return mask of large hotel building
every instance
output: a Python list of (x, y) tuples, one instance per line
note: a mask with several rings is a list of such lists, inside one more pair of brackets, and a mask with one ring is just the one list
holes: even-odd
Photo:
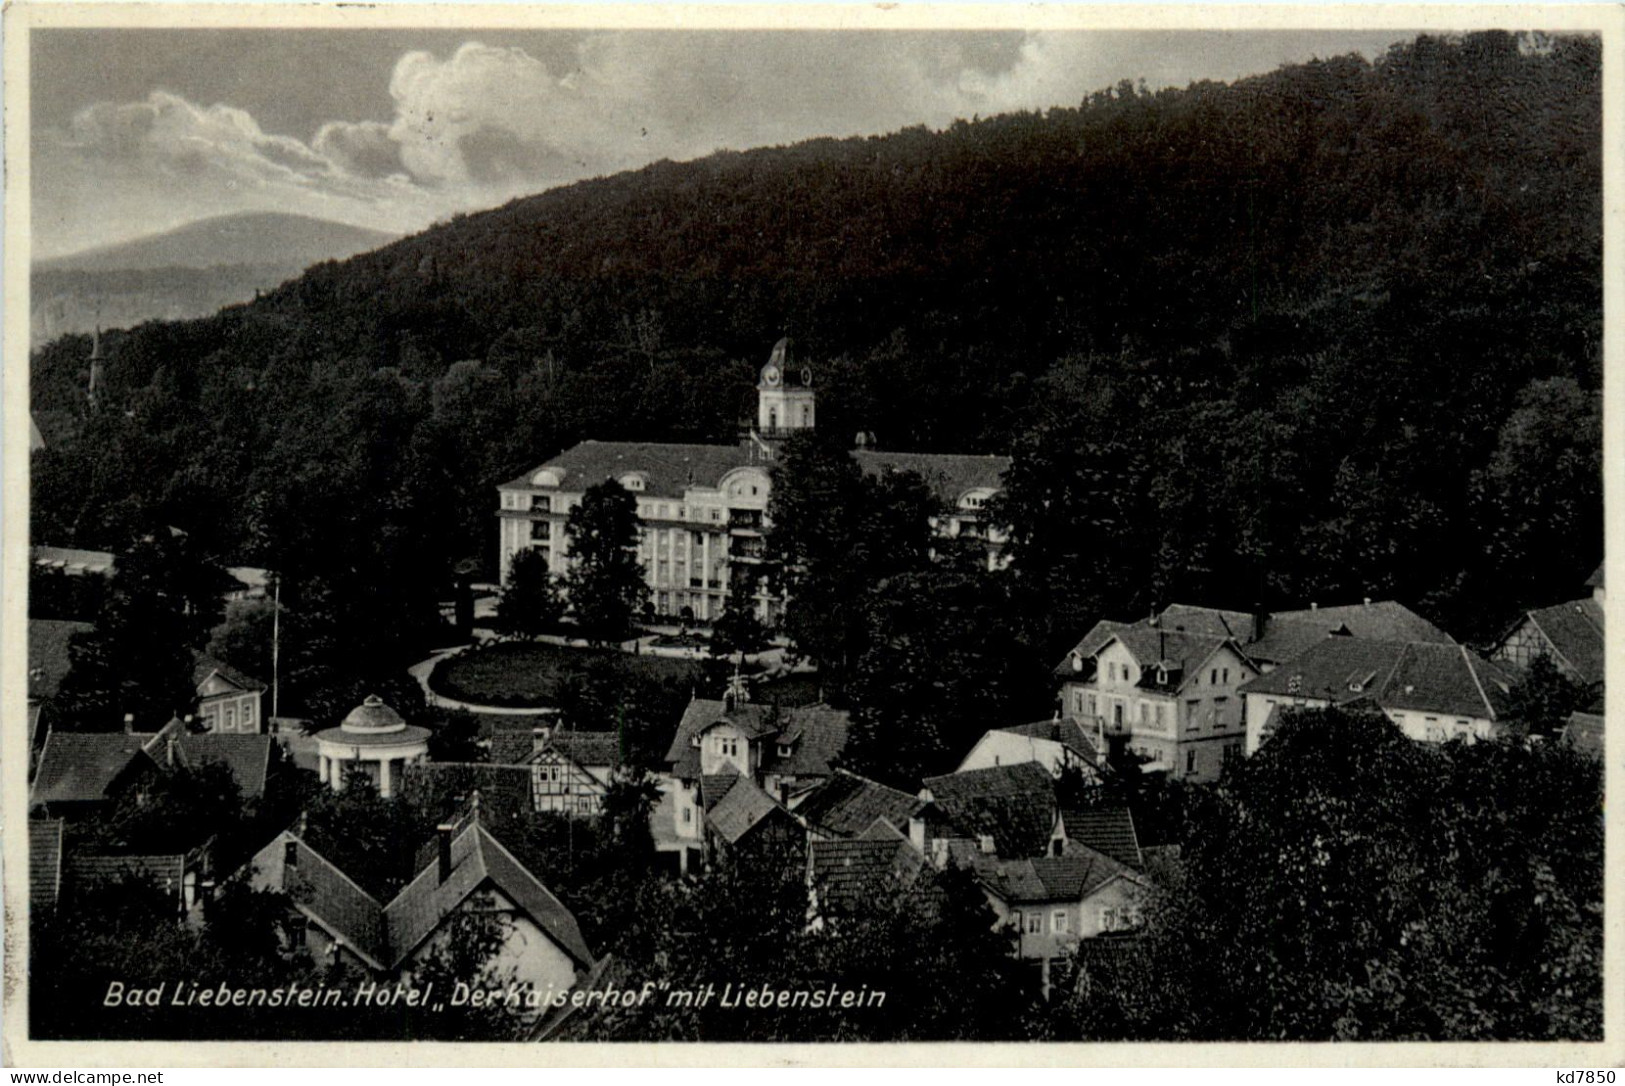
[[(500, 487), (500, 570), (505, 584), (513, 555), (525, 547), (543, 549), (555, 575), (567, 570), (565, 520), (589, 486), (614, 478), (636, 497), (643, 530), (640, 554), (656, 614), (707, 621), (721, 615), (733, 567), (762, 563), (772, 469), (779, 443), (794, 432), (815, 427), (816, 405), (810, 368), (792, 371), (789, 340), (780, 340), (759, 375), (756, 419), (745, 426), (738, 444), (718, 445), (584, 441)], [(915, 471), (931, 486), (946, 510), (935, 526), (943, 536), (974, 536), (987, 542), (990, 563), (998, 562), (998, 542), (980, 521), (983, 504), (997, 491), (1010, 462), (1008, 457), (881, 452), (864, 446), (851, 453), (866, 474)], [(758, 615), (766, 621), (777, 621), (780, 601), (758, 584)]]

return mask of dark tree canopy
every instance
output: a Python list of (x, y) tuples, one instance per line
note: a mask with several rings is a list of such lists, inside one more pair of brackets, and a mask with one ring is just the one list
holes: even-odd
[(638, 551), (641, 533), (635, 498), (615, 480), (606, 480), (587, 488), (579, 504), (571, 509), (566, 525), (570, 568), (565, 579), (576, 624), (595, 643), (620, 640), (630, 633), (635, 618), (641, 614), (648, 592)]

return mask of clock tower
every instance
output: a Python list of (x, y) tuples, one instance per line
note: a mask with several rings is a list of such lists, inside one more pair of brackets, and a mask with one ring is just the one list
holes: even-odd
[(809, 367), (796, 367), (793, 362), (791, 341), (786, 337), (775, 344), (769, 360), (759, 373), (757, 431), (765, 439), (781, 438), (794, 431), (812, 429), (815, 425), (815, 397), (812, 385), (812, 373)]

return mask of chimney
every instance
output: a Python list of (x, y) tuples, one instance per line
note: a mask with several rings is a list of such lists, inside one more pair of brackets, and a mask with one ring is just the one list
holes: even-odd
[(1311, 600), (1310, 607), (1311, 610), (1318, 610), (1318, 603)]
[(1372, 601), (1371, 597), (1367, 596), (1363, 599), (1364, 606), (1368, 608), (1372, 605)]
[(447, 823), (442, 823), (436, 827), (437, 836), (438, 880), (442, 884), (448, 879), (452, 869), (451, 852), (452, 837), (455, 829), (454, 825)]
[(297, 825), (297, 835), (302, 838), (306, 835), (308, 827), (308, 814), (305, 812), (301, 812)]
[(134, 728), (134, 714), (130, 713), (125, 713), (123, 720), (123, 730), (125, 734), (133, 734)]
[(291, 837), (284, 841), (284, 868), (297, 869), (298, 865), (298, 841)]
[(173, 768), (177, 765), (177, 753), (178, 739), (176, 734), (172, 730), (166, 738), (165, 750), (166, 764), (168, 767)]
[(924, 819), (918, 815), (910, 816), (908, 827), (908, 837), (911, 843), (923, 854), (926, 850), (926, 828)]
[(995, 851), (995, 845), (993, 836), (989, 834), (980, 834), (978, 840), (979, 850), (984, 854), (993, 854)]

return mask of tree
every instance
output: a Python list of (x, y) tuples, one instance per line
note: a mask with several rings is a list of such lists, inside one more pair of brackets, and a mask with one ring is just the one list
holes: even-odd
[(1527, 735), (1554, 737), (1566, 724), (1571, 713), (1586, 709), (1593, 702), (1593, 695), (1585, 685), (1570, 678), (1543, 652), (1531, 659), (1528, 668), (1508, 692), (1506, 718), (1519, 724)]
[(92, 630), (74, 634), (69, 647), (70, 669), (60, 688), (61, 718), (89, 731), (116, 728), (123, 714), (134, 714), (137, 726), (154, 731), (172, 716), (190, 713), (195, 707), (194, 654), (218, 616), (218, 598), (209, 595), (202, 586), (209, 583), (208, 565), (194, 566), (195, 557), (182, 540), (162, 530), (134, 540), (118, 559), (99, 622)]
[(546, 552), (535, 548), (525, 548), (514, 555), (499, 604), (498, 616), (503, 624), (514, 633), (531, 638), (556, 628), (564, 613), (564, 600), (550, 571)]
[(1021, 618), (1003, 580), (984, 570), (939, 569), (894, 577), (875, 586), (860, 611), (871, 638), (853, 673), (849, 692), (853, 708), (853, 728), (845, 756), (855, 771), (913, 792), (923, 776), (948, 772), (989, 726), (1016, 723), (1046, 715), (1051, 702), (1045, 668), (1020, 636)]
[(751, 656), (768, 645), (768, 630), (758, 617), (756, 595), (760, 578), (752, 568), (737, 564), (733, 570), (723, 611), (713, 623), (709, 647), (710, 654), (715, 658), (724, 659), (737, 654)]
[(487, 761), (488, 751), (480, 742), (480, 726), (473, 714), (463, 710), (457, 710), (448, 715), (439, 726), (432, 731), (428, 741), (428, 754), (431, 761), (442, 762), (473, 763)]
[(632, 629), (633, 619), (640, 612), (648, 592), (637, 550), (642, 535), (634, 497), (616, 481), (607, 479), (586, 489), (579, 504), (571, 509), (566, 524), (571, 569), (566, 576), (570, 602), (578, 624), (593, 643), (602, 644), (621, 639)]
[(1493, 741), (1422, 744), (1409, 740), (1381, 714), (1294, 709), (1267, 743), (1217, 788), (1198, 792), (1176, 868), (1162, 875), (1142, 938), (1113, 955), (1080, 953), (1080, 985), (1053, 1017), (1058, 1035), (1083, 1038), (1225, 1040), (1576, 1039), (1600, 1035), (1602, 858), (1600, 770), (1562, 745)]

